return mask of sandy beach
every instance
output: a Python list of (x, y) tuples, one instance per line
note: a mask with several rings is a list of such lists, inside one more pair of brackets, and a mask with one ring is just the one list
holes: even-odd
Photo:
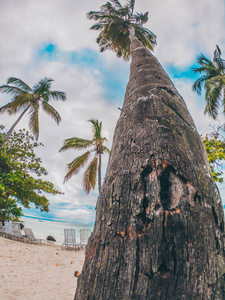
[(84, 250), (78, 251), (62, 250), (60, 246), (46, 244), (42, 245), (30, 244), (16, 241), (0, 237), (0, 267), (1, 271), (0, 278), (0, 299), (9, 300), (53, 300), (58, 299), (67, 300), (73, 300), (77, 282), (77, 278), (73, 275), (75, 271), (81, 271), (84, 259)]

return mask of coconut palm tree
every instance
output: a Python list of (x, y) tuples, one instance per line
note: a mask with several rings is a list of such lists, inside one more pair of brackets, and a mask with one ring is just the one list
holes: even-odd
[(64, 145), (59, 151), (59, 152), (71, 149), (79, 150), (86, 149), (89, 147), (92, 147), (92, 149), (87, 151), (83, 154), (75, 158), (72, 162), (68, 164), (68, 172), (64, 178), (64, 182), (71, 178), (73, 175), (78, 173), (82, 167), (86, 164), (90, 157), (92, 152), (95, 154), (94, 157), (89, 164), (84, 174), (83, 179), (83, 185), (87, 195), (90, 191), (90, 190), (95, 188), (96, 183), (97, 179), (97, 172), (98, 174), (98, 187), (100, 193), (101, 187), (101, 172), (102, 158), (102, 154), (107, 152), (109, 155), (110, 151), (106, 146), (102, 145), (108, 140), (104, 137), (103, 138), (101, 133), (102, 129), (102, 123), (97, 120), (89, 120), (92, 124), (93, 134), (93, 138), (90, 140), (75, 137), (64, 140)]
[(156, 36), (149, 30), (143, 26), (148, 20), (148, 12), (144, 13), (134, 13), (134, 8), (135, 0), (129, 0), (125, 6), (122, 6), (118, 0), (111, 0), (100, 7), (101, 11), (91, 11), (87, 13), (87, 18), (98, 22), (89, 29), (100, 31), (100, 33), (96, 41), (100, 47), (100, 52), (110, 49), (116, 53), (118, 57), (122, 57), (126, 60), (129, 60), (130, 56), (130, 40), (129, 35), (132, 27), (134, 28), (135, 34), (138, 39), (142, 42), (144, 46), (151, 50), (153, 50), (154, 45), (156, 45)]
[(50, 116), (59, 124), (61, 118), (59, 114), (49, 103), (50, 99), (66, 101), (66, 93), (59, 91), (51, 91), (51, 85), (54, 80), (47, 78), (41, 79), (32, 89), (24, 82), (20, 78), (11, 77), (7, 79), (7, 84), (0, 86), (0, 92), (13, 95), (12, 96), (11, 102), (5, 105), (0, 108), (0, 113), (7, 111), (10, 115), (22, 111), (22, 112), (16, 121), (9, 130), (2, 145), (7, 141), (10, 135), (18, 123), (28, 110), (30, 116), (29, 121), (29, 126), (32, 132), (36, 139), (38, 139), (39, 133), (39, 120), (38, 116), (40, 104), (44, 112)]
[(200, 94), (201, 94), (203, 86), (205, 90), (205, 96), (206, 106), (204, 111), (205, 115), (207, 113), (215, 119), (217, 117), (220, 104), (224, 105), (223, 106), (223, 113), (225, 113), (225, 61), (221, 57), (222, 53), (218, 45), (217, 45), (214, 53), (213, 62), (207, 58), (202, 54), (198, 57), (197, 61), (200, 66), (192, 69), (194, 73), (201, 74), (201, 76), (193, 85), (193, 90)]

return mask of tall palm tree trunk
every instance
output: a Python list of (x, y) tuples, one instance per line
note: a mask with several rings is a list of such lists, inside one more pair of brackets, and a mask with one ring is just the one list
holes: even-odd
[(99, 193), (100, 195), (101, 187), (101, 174), (102, 160), (101, 153), (99, 153), (98, 162), (98, 185)]
[(137, 39), (133, 38), (131, 45), (132, 59), (129, 81), (121, 114), (116, 126), (110, 158), (105, 180), (98, 199), (96, 220), (93, 232), (87, 245), (84, 266), (78, 281), (75, 299), (80, 300), (136, 299), (140, 300), (205, 299), (223, 299), (225, 288), (224, 214), (219, 193), (211, 175), (205, 149), (184, 101), (177, 91), (157, 60)]
[(28, 106), (20, 115), (18, 118), (11, 127), (7, 133), (5, 138), (2, 144), (0, 144), (0, 148), (6, 143), (14, 129), (19, 122), (22, 118), (29, 108), (31, 106)]

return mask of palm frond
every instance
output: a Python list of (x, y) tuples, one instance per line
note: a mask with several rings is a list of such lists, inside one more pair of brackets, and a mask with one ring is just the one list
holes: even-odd
[(139, 40), (143, 43), (144, 46), (150, 50), (153, 50), (155, 45), (156, 45), (156, 35), (152, 32), (146, 28), (141, 27), (136, 24), (132, 24), (132, 25), (135, 29), (135, 34)]
[(99, 123), (98, 120), (94, 120), (94, 119), (88, 121), (92, 123), (92, 128), (95, 140), (96, 139), (97, 139), (101, 138), (102, 122)]
[(202, 87), (205, 81), (205, 76), (201, 76), (200, 78), (195, 81), (192, 87), (192, 90), (196, 92), (197, 92), (198, 95), (201, 95), (202, 89)]
[(45, 76), (45, 78), (40, 80), (33, 88), (33, 91), (35, 94), (42, 95), (46, 93), (49, 93), (51, 85), (54, 80), (52, 79), (46, 78)]
[(218, 45), (215, 47), (217, 47), (215, 51), (214, 50), (214, 54), (213, 61), (217, 68), (224, 74), (225, 72), (225, 62), (221, 57), (222, 53)]
[(22, 90), (23, 92), (30, 93), (32, 92), (32, 90), (25, 82), (18, 78), (13, 77), (9, 77), (7, 81), (7, 84), (11, 84), (16, 85), (14, 86)]
[(117, 0), (109, 0), (114, 4), (115, 8), (119, 9), (123, 8), (122, 7), (121, 3)]
[(22, 94), (24, 95), (16, 96), (14, 99), (14, 100), (10, 102), (11, 106), (11, 111), (12, 109), (13, 113), (15, 113), (19, 111), (24, 109), (25, 108), (32, 102), (33, 102), (34, 98), (34, 95), (32, 94)]
[(0, 108), (0, 113), (2, 113), (6, 111), (10, 114), (14, 114), (20, 111), (25, 109), (29, 104), (32, 98), (33, 100), (33, 95), (31, 94), (25, 94), (23, 95), (14, 97), (12, 100), (12, 101)]
[(104, 146), (104, 150), (102, 150), (110, 155), (111, 152), (109, 148), (105, 147)]
[(153, 50), (153, 48), (156, 44), (156, 37), (151, 31), (146, 28), (142, 28), (142, 25), (147, 22), (148, 18), (148, 12), (144, 13), (145, 14), (139, 13), (133, 14), (135, 1), (133, 0), (129, 0), (125, 6), (122, 6), (119, 1), (115, 0), (111, 0), (111, 1), (100, 7), (101, 11), (90, 11), (87, 15), (88, 19), (98, 21), (89, 29), (95, 30), (99, 30), (100, 33), (96, 41), (99, 44), (100, 52), (102, 52), (108, 49), (114, 51), (118, 57), (123, 57), (125, 61), (130, 59), (130, 46), (129, 31), (130, 25), (136, 26), (140, 30), (137, 30), (137, 37), (148, 49)]
[(134, 10), (135, 0), (130, 0), (128, 1), (126, 6), (129, 8), (131, 16), (133, 14)]
[(10, 113), (11, 105), (11, 103), (9, 103), (5, 105), (0, 108), (0, 113), (4, 113), (6, 110), (9, 114)]
[(30, 116), (28, 124), (29, 124), (29, 128), (30, 128), (36, 140), (38, 140), (39, 132), (39, 115), (38, 117), (39, 109), (39, 104), (40, 103), (36, 102), (30, 107), (29, 112), (29, 114)]
[(100, 30), (104, 28), (104, 25), (100, 23), (97, 23), (90, 27), (91, 30)]
[(15, 96), (18, 95), (24, 94), (24, 91), (21, 89), (20, 88), (7, 85), (4, 85), (0, 86), (0, 92), (8, 94), (11, 94)]
[(214, 53), (214, 55), (217, 55), (221, 56), (222, 54), (221, 50), (218, 45), (216, 45), (216, 49)]
[(79, 156), (72, 161), (71, 163), (67, 164), (68, 170), (69, 170), (65, 177), (64, 178), (64, 182), (71, 178), (74, 175), (78, 173), (81, 168), (82, 168), (89, 158), (90, 154), (90, 151), (88, 151), (86, 152), (80, 156)]
[(88, 193), (87, 194), (91, 191), (90, 190), (95, 188), (97, 177), (97, 170), (98, 160), (95, 156), (88, 166), (84, 174), (83, 181), (84, 190)]
[(101, 19), (102, 13), (103, 12), (97, 11), (90, 11), (86, 14), (88, 19), (91, 20), (97, 21), (100, 17)]
[(46, 101), (42, 101), (42, 109), (50, 116), (55, 120), (58, 125), (61, 121), (61, 118), (59, 113), (47, 102)]
[(50, 91), (49, 93), (50, 97), (54, 99), (55, 100), (60, 100), (65, 101), (67, 100), (66, 95), (66, 93), (65, 92), (57, 91)]
[(92, 141), (90, 140), (83, 139), (75, 137), (74, 137), (72, 138), (71, 138), (64, 140), (64, 144), (62, 148), (59, 151), (59, 152), (64, 151), (70, 149), (74, 149), (78, 150), (85, 149), (92, 145)]
[(146, 23), (147, 23), (148, 19), (148, 12), (144, 13), (146, 14), (138, 13), (136, 13), (133, 17), (135, 21), (135, 23), (140, 24), (141, 26)]

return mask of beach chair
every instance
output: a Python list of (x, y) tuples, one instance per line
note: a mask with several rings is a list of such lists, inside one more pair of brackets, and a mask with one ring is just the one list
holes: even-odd
[(87, 244), (89, 238), (91, 234), (91, 230), (89, 229), (80, 229), (80, 245), (81, 247), (85, 247)]
[(23, 242), (27, 240), (25, 236), (22, 235), (20, 224), (16, 222), (12, 222), (12, 238)]
[(35, 238), (34, 234), (33, 233), (32, 229), (24, 227), (23, 230), (25, 234), (25, 236), (28, 240), (29, 241), (32, 243), (41, 243), (39, 244), (45, 243), (45, 240), (43, 239), (39, 239)]
[(5, 221), (4, 232), (4, 236), (10, 238), (14, 237), (13, 236), (13, 231), (12, 222), (10, 221)]
[(77, 250), (79, 247), (80, 246), (76, 244), (75, 231), (74, 229), (64, 229), (64, 243), (62, 245), (62, 250), (65, 249), (72, 249)]
[(24, 236), (22, 234), (21, 229), (15, 227), (14, 229), (13, 227), (13, 238), (17, 240), (18, 241), (24, 242), (29, 240)]
[(1, 221), (0, 222), (0, 235), (4, 236), (4, 227)]

